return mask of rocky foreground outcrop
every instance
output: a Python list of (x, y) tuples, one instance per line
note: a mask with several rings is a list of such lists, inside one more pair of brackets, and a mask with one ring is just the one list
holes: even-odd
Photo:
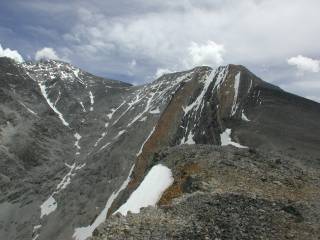
[(319, 239), (320, 233), (320, 181), (319, 168), (310, 167), (301, 159), (275, 152), (262, 153), (249, 149), (237, 149), (233, 147), (217, 147), (205, 145), (191, 146), (184, 146), (169, 148), (160, 152), (153, 160), (153, 164), (164, 164), (173, 170), (174, 184), (164, 193), (157, 206), (144, 208), (138, 214), (128, 213), (126, 217), (118, 214), (112, 216), (101, 226), (96, 230), (92, 239), (96, 240), (127, 239), (243, 239)]

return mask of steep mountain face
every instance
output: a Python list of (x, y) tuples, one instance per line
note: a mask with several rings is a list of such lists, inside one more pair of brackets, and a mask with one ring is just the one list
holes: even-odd
[[(136, 86), (117, 81), (99, 78), (65, 63), (54, 61), (18, 64), (0, 57), (0, 187), (1, 191), (0, 206), (0, 239), (72, 239), (83, 240), (91, 236), (96, 228), (104, 222), (107, 217), (112, 217), (106, 223), (115, 223), (112, 230), (116, 231), (123, 222), (110, 216), (119, 209), (132, 210), (127, 203), (142, 184), (150, 169), (159, 163), (171, 168), (173, 180), (167, 187), (159, 203), (163, 205), (170, 204), (180, 198), (186, 198), (185, 193), (204, 190), (200, 188), (185, 190), (193, 183), (188, 173), (182, 179), (179, 171), (184, 167), (162, 150), (179, 145), (187, 145), (183, 148), (173, 148), (177, 156), (184, 156), (183, 152), (191, 150), (190, 163), (198, 162), (197, 155), (202, 156), (203, 167), (212, 175), (214, 168), (210, 160), (196, 144), (221, 146), (230, 145), (239, 148), (248, 148), (252, 151), (283, 156), (292, 160), (307, 177), (311, 170), (314, 177), (312, 184), (315, 191), (303, 200), (311, 204), (320, 200), (319, 194), (320, 130), (318, 126), (320, 118), (320, 104), (285, 92), (278, 88), (263, 81), (241, 66), (230, 65), (214, 70), (208, 67), (198, 67), (188, 71), (164, 75), (148, 85)], [(256, 167), (255, 156), (250, 155), (244, 167), (249, 169), (246, 174), (233, 171), (228, 167), (226, 172), (239, 178), (255, 171), (267, 171), (267, 167), (262, 164)], [(233, 154), (232, 147), (219, 147), (223, 150), (209, 149), (206, 153), (222, 151), (221, 162), (227, 162)], [(253, 192), (253, 186), (242, 196), (236, 198), (244, 204), (249, 201), (247, 195)], [(260, 208), (267, 211), (272, 204), (267, 197), (260, 195), (267, 203)], [(109, 237), (110, 226), (106, 226), (109, 231), (99, 230), (101, 239)], [(286, 175), (294, 168), (288, 159)], [(212, 178), (208, 184), (212, 189), (205, 194), (217, 194), (212, 188)], [(203, 178), (199, 183), (206, 182), (209, 178)], [(227, 196), (218, 196), (220, 202)], [(118, 239), (130, 237), (119, 235)], [(158, 220), (155, 215), (154, 224)], [(177, 210), (180, 218), (182, 213)], [(226, 189), (224, 193), (231, 194)]]

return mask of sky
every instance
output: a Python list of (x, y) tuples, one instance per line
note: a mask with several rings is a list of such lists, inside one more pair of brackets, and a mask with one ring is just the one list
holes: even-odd
[(320, 102), (320, 23), (319, 18), (320, 0), (162, 0), (68, 0), (30, 0), (26, 1), (16, 0), (0, 0), (0, 56), (9, 56), (17, 61), (36, 60), (46, 58), (63, 60), (96, 75), (137, 84), (149, 82), (164, 73), (185, 70), (202, 65), (214, 67), (231, 63), (243, 65), (264, 80), (277, 85), (285, 90)]

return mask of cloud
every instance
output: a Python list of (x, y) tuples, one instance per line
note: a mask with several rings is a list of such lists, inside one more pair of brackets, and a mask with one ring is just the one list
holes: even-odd
[(7, 57), (12, 59), (19, 63), (23, 62), (24, 61), (22, 57), (18, 52), (19, 51), (13, 50), (12, 50), (8, 48), (3, 49), (0, 43), (0, 57)]
[(192, 42), (190, 47), (188, 49), (190, 58), (186, 61), (190, 61), (186, 65), (192, 67), (196, 66), (200, 66), (204, 65), (213, 67), (217, 67), (223, 63), (223, 56), (225, 52), (225, 49), (223, 45), (218, 44), (213, 41), (207, 41), (207, 43), (202, 45), (194, 42)]
[[(10, 17), (15, 20), (9, 28), (16, 30), (18, 26), (26, 26), (20, 16), (33, 16), (28, 19), (28, 24), (43, 29), (35, 31), (15, 31), (16, 35), (12, 38), (7, 31), (0, 31), (0, 38), (4, 41), (17, 44), (26, 57), (44, 45), (53, 47), (59, 54), (67, 54), (74, 64), (95, 74), (119, 79), (131, 82), (144, 83), (152, 78), (159, 68), (181, 71), (196, 65), (215, 65), (232, 63), (244, 65), (263, 79), (280, 85), (286, 85), (287, 89), (304, 96), (320, 96), (320, 91), (315, 92), (308, 86), (299, 87), (295, 82), (303, 82), (318, 81), (312, 71), (303, 71), (303, 77), (292, 70), (292, 66), (283, 60), (300, 53), (320, 60), (319, 51), (320, 27), (318, 23), (320, 0), (280, 0), (183, 0), (179, 1), (165, 0), (124, 0), (125, 4), (115, 0), (104, 1), (100, 0), (78, 0), (74, 3), (65, 4), (62, 0), (55, 2), (56, 8), (52, 8), (52, 0), (29, 0), (27, 4), (23, 1), (10, 1), (11, 8)], [(217, 45), (221, 45), (226, 51), (207, 53), (207, 49), (211, 49), (207, 41), (212, 41)], [(132, 59), (136, 60), (137, 66), (133, 67), (131, 63)], [(20, 46), (21, 39), (30, 43)], [(50, 17), (43, 19), (43, 12)], [(8, 14), (2, 10), (4, 16)], [(62, 36), (59, 40), (56, 36)]]
[(288, 64), (294, 66), (296, 66), (299, 71), (303, 72), (305, 71), (317, 73), (320, 71), (320, 60), (313, 59), (308, 57), (305, 57), (301, 55), (297, 55), (299, 56), (289, 58), (287, 61)]
[(45, 47), (41, 49), (36, 52), (35, 56), (35, 60), (39, 61), (39, 60), (43, 59), (60, 60), (60, 59), (57, 54), (53, 48)]
[[(251, 69), (258, 65), (267, 65), (271, 63), (281, 63), (282, 59), (286, 58), (299, 50), (308, 53), (320, 48), (315, 42), (310, 40), (320, 37), (318, 26), (315, 22), (319, 14), (314, 10), (320, 5), (320, 1), (310, 0), (307, 5), (301, 1), (294, 1), (284, 0), (280, 2), (275, 0), (245, 0), (241, 1), (233, 0), (224, 1), (218, 0), (203, 0), (195, 1), (187, 0), (175, 2), (164, 0), (158, 1), (131, 0), (125, 6), (120, 8), (116, 1), (95, 1), (95, 5), (85, 7), (83, 2), (74, 10), (78, 12), (78, 20), (64, 36), (64, 40), (72, 48), (76, 48), (77, 59), (85, 59), (91, 65), (95, 67), (99, 65), (121, 72), (128, 67), (127, 63), (133, 58), (140, 62), (146, 63), (145, 72), (141, 72), (140, 79), (144, 79), (155, 72), (159, 67), (171, 69), (184, 70), (189, 66), (205, 64), (214, 66), (224, 63), (234, 63), (247, 65)], [(286, 39), (288, 35), (292, 37), (289, 45)], [(114, 68), (116, 60), (118, 69)], [(209, 55), (206, 50), (211, 51)], [(303, 23), (299, 20), (303, 18)]]
[(171, 73), (175, 71), (169, 70), (171, 69), (162, 68), (158, 68), (156, 71), (155, 75), (154, 76), (155, 79), (157, 79), (165, 74)]

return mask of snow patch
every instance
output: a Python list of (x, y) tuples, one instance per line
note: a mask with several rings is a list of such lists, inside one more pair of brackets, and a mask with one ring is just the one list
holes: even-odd
[(106, 136), (107, 132), (103, 132), (101, 135), (101, 137), (95, 142), (94, 147), (97, 147), (101, 140)]
[(241, 73), (240, 71), (235, 77), (234, 86), (234, 94), (233, 103), (231, 111), (231, 116), (232, 116), (236, 113), (238, 106), (237, 102), (239, 89)]
[(83, 168), (86, 164), (78, 165), (78, 166), (74, 163), (71, 165), (70, 165), (66, 163), (64, 164), (70, 169), (68, 173), (64, 176), (60, 183), (57, 185), (56, 189), (57, 189), (54, 193), (54, 194), (58, 193), (62, 190), (66, 188), (71, 182), (71, 178), (74, 176), (75, 172)]
[(143, 148), (145, 144), (149, 139), (154, 132), (155, 131), (155, 127), (154, 126), (152, 130), (141, 146), (139, 152), (135, 155), (138, 156), (142, 153)]
[(111, 143), (109, 141), (108, 143), (101, 147), (98, 152), (109, 146)]
[(221, 144), (221, 146), (225, 146), (230, 145), (234, 146), (238, 148), (249, 148), (246, 146), (244, 146), (238, 143), (232, 141), (231, 136), (230, 138), (231, 134), (231, 129), (226, 128), (224, 132), (220, 134)]
[(58, 96), (54, 104), (55, 107), (60, 99), (61, 95), (61, 91), (59, 91)]
[(29, 108), (23, 103), (19, 101), (20, 104), (28, 111), (32, 114), (36, 116), (38, 116), (38, 114)]
[(79, 102), (82, 108), (82, 111), (85, 112), (86, 112), (86, 110), (82, 101)]
[(55, 199), (54, 200), (53, 196), (51, 196), (40, 206), (41, 210), (41, 213), (40, 218), (43, 218), (43, 216), (48, 215), (54, 211), (55, 211), (57, 207), (57, 203)]
[(39, 238), (39, 234), (37, 234), (31, 239), (33, 240), (37, 240)]
[(67, 187), (71, 182), (71, 178), (73, 174), (73, 171), (75, 167), (75, 162), (74, 164), (70, 166), (71, 165), (65, 164), (68, 168), (70, 168), (69, 172), (65, 175), (61, 181), (57, 186), (57, 190), (59, 190), (56, 192), (59, 192)]
[(215, 75), (216, 74), (215, 71), (212, 70), (208, 77), (207, 75), (204, 80), (204, 85), (202, 89), (202, 91), (198, 96), (196, 100), (192, 103), (184, 108), (183, 109), (185, 117), (191, 110), (195, 108), (194, 112), (198, 111), (199, 108), (204, 96), (208, 89), (211, 82), (212, 82)]
[(79, 144), (79, 142), (82, 137), (82, 136), (77, 133), (75, 133), (74, 136), (76, 140), (74, 144), (76, 147), (76, 148), (80, 150), (81, 148)]
[(151, 114), (159, 114), (160, 112), (160, 111), (159, 107), (155, 109), (150, 111)]
[(247, 117), (244, 112), (244, 110), (242, 110), (242, 112), (241, 119), (248, 122), (250, 121)]
[(180, 144), (187, 144), (191, 145), (196, 143), (195, 142), (193, 139), (194, 136), (191, 131), (190, 131), (187, 137), (188, 138), (184, 137), (182, 138)]
[(89, 91), (90, 101), (91, 105), (95, 104), (94, 103), (94, 97), (91, 91)]
[(151, 102), (152, 104), (153, 99), (157, 92), (160, 86), (160, 84), (156, 92), (154, 93), (150, 93), (150, 95), (152, 96), (148, 97), (147, 103), (144, 110), (133, 119), (127, 126), (129, 127), (137, 121), (142, 116), (147, 112), (148, 112), (151, 107)]
[(79, 74), (80, 70), (78, 69), (76, 69), (73, 71), (75, 76), (78, 78), (79, 78)]
[(58, 111), (58, 110), (50, 100), (46, 91), (46, 87), (44, 83), (42, 82), (38, 82), (40, 89), (42, 94), (46, 100), (48, 104), (51, 108), (58, 116), (62, 122), (64, 126), (69, 126), (69, 124), (64, 118), (62, 113)]
[(133, 213), (139, 213), (140, 209), (144, 207), (151, 206), (155, 206), (160, 199), (164, 191), (170, 186), (171, 186), (174, 180), (172, 176), (171, 170), (165, 166), (158, 164), (153, 167), (148, 173), (142, 182), (136, 190), (132, 193), (127, 202), (122, 205), (115, 213), (120, 213), (125, 216), (129, 210)]
[(122, 130), (118, 132), (118, 133), (114, 138), (114, 139), (118, 139), (120, 136), (126, 132), (126, 130)]
[(217, 88), (218, 90), (222, 84), (225, 80), (227, 75), (228, 75), (229, 67), (228, 65), (227, 67), (225, 67), (221, 70), (218, 69), (217, 72), (217, 77), (214, 85), (213, 90)]
[(250, 83), (248, 90), (248, 93), (250, 93), (252, 86), (253, 80), (251, 78)]
[(91, 91), (89, 91), (90, 103), (91, 104), (90, 111), (93, 111), (94, 100), (94, 96)]
[(129, 110), (135, 105), (140, 102), (143, 98), (144, 97), (140, 97), (140, 93), (139, 91), (137, 95), (136, 95), (135, 99), (129, 102), (128, 103), (129, 106), (128, 106), (126, 110), (122, 112), (120, 116), (114, 121), (112, 125), (115, 125)]
[(111, 109), (111, 113), (107, 114), (107, 116), (109, 119), (110, 120), (115, 112), (116, 110), (117, 109), (113, 108)]
[(141, 121), (142, 122), (147, 120), (147, 116), (146, 116), (142, 118), (138, 121)]
[(123, 101), (117, 108), (113, 108), (111, 109), (111, 113), (107, 114), (107, 117), (110, 119), (108, 120), (112, 119), (113, 116), (115, 112), (117, 112), (126, 102), (127, 101)]
[(38, 231), (41, 229), (42, 225), (37, 225), (33, 227), (33, 236), (35, 236), (31, 239), (34, 240), (38, 239), (40, 235), (39, 235)]
[(42, 227), (42, 225), (36, 225), (35, 227), (34, 225), (33, 231), (36, 231)]

